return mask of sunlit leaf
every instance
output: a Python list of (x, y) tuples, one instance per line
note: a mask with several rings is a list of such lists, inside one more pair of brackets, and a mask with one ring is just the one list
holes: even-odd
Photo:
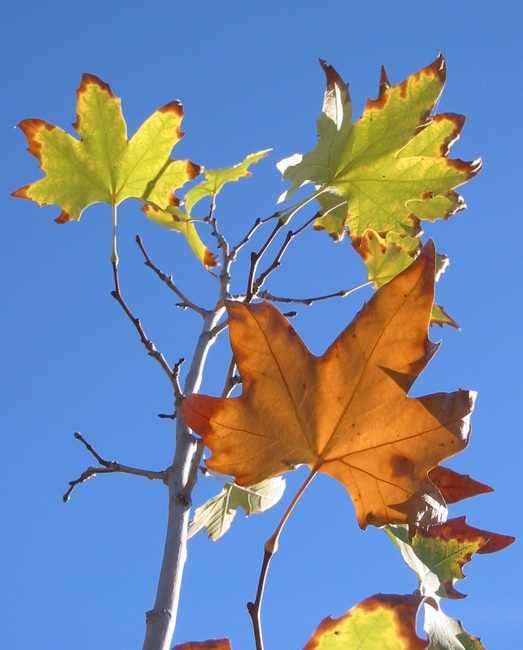
[(63, 210), (56, 221), (62, 223), (72, 220), (79, 220), (85, 208), (96, 202), (105, 202), (115, 207), (128, 197), (150, 202), (161, 208), (176, 204), (173, 192), (200, 173), (200, 167), (186, 160), (172, 160), (169, 153), (183, 135), (179, 128), (183, 115), (182, 105), (176, 100), (159, 109), (145, 121), (131, 139), (127, 141), (127, 128), (122, 113), (120, 100), (114, 96), (109, 86), (94, 75), (84, 74), (77, 95), (77, 119), (73, 126), (81, 139), (76, 139), (59, 128), (41, 119), (26, 119), (18, 125), (27, 137), (30, 152), (38, 159), (45, 177), (15, 191), (14, 196), (34, 200), (39, 206), (50, 204), (58, 205)]
[(183, 418), (203, 439), (213, 454), (206, 464), (214, 471), (235, 477), (238, 485), (249, 486), (303, 464), (332, 476), (342, 482), (352, 497), (360, 526), (372, 524), (443, 521), (446, 517), (446, 504), (426, 474), (441, 461), (461, 451), (468, 444), (469, 420), (475, 394), (463, 390), (417, 398), (407, 398), (407, 392), (437, 349), (427, 337), (434, 295), (435, 254), (433, 244), (428, 244), (424, 251), (408, 269), (380, 289), (354, 320), (321, 357), (313, 356), (281, 313), (269, 303), (248, 305), (237, 302), (228, 302), (231, 345), (242, 380), (242, 396), (233, 398), (217, 398), (192, 394), (185, 398), (182, 408)]
[[(392, 87), (383, 68), (377, 99), (368, 100), (361, 118), (352, 124), (352, 104), (347, 86), (333, 67), (321, 61), (327, 83), (321, 115), (317, 122), (318, 143), (312, 151), (304, 155), (296, 154), (278, 163), (283, 179), (291, 181), (291, 188), (282, 196), (284, 200), (290, 198), (299, 187), (311, 183), (322, 209), (314, 227), (325, 230), (337, 241), (348, 231), (356, 250), (363, 256), (369, 270), (369, 277), (379, 286), (408, 265), (407, 252), (413, 255), (409, 245), (405, 248), (389, 238), (390, 233), (411, 239), (421, 235), (421, 221), (448, 217), (467, 206), (454, 189), (475, 176), (481, 168), (481, 161), (466, 162), (448, 158), (451, 146), (458, 138), (465, 121), (464, 117), (451, 113), (431, 116), (445, 83), (446, 73), (445, 62), (441, 54), (434, 62)], [(361, 241), (369, 231), (382, 238), (381, 244)], [(452, 319), (435, 322), (452, 324)]]
[(199, 236), (195, 226), (186, 213), (181, 210), (176, 206), (169, 206), (165, 210), (161, 210), (150, 204), (143, 205), (142, 211), (149, 219), (159, 225), (170, 230), (181, 233), (185, 236), (193, 252), (199, 261), (206, 267), (213, 267), (217, 266), (217, 256), (210, 251), (204, 244)]
[(419, 588), (422, 594), (455, 599), (464, 597), (454, 586), (456, 581), (464, 578), (463, 566), (471, 560), (473, 555), (495, 552), (504, 549), (514, 541), (513, 537), (490, 532), (471, 527), (466, 522), (465, 517), (453, 518), (444, 523), (426, 527), (418, 527), (412, 536), (406, 526), (392, 526), (384, 529), (398, 547), (404, 559), (417, 575), (419, 580)]
[(247, 169), (252, 165), (268, 155), (270, 149), (248, 155), (245, 160), (238, 164), (227, 168), (205, 170), (204, 174), (205, 180), (189, 190), (185, 196), (185, 207), (187, 214), (191, 214), (193, 208), (196, 203), (205, 198), (212, 199), (219, 193), (226, 183), (236, 181), (251, 174)]
[(419, 638), (416, 632), (416, 616), (422, 599), (418, 596), (400, 596), (379, 594), (363, 601), (353, 608), (346, 614), (336, 619), (328, 618), (322, 622), (306, 645), (303, 650), (424, 650), (428, 647), (427, 641)]

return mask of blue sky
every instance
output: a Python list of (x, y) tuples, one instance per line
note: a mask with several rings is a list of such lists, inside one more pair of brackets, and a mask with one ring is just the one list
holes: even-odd
[[(84, 71), (99, 75), (121, 99), (131, 134), (150, 113), (174, 98), (183, 101), (185, 137), (174, 152), (211, 168), (233, 164), (253, 152), (272, 147), (274, 153), (255, 167), (255, 176), (225, 190), (218, 206), (221, 227), (237, 242), (257, 216), (270, 216), (284, 187), (274, 166), (282, 157), (312, 149), (325, 85), (318, 57), (328, 60), (349, 83), (357, 117), (368, 96), (375, 97), (382, 63), (394, 84), (443, 53), (448, 63), (448, 82), (437, 110), (464, 113), (468, 121), (452, 155), (467, 160), (483, 157), (484, 171), (461, 191), (469, 209), (429, 229), (440, 251), (450, 255), (451, 265), (438, 287), (438, 299), (462, 327), (430, 332), (443, 345), (413, 388), (413, 395), (467, 388), (479, 391), (470, 447), (448, 465), (494, 487), (495, 493), (459, 503), (450, 513), (467, 516), (471, 526), (522, 537), (519, 479), (523, 448), (518, 414), (522, 368), (519, 228), (522, 131), (518, 110), (523, 102), (520, 29), (523, 10), (518, 2), (329, 2), (150, 2), (19, 2), (4, 8), (1, 33), (3, 99), (0, 110), (4, 162), (0, 196), (2, 218), (2, 416), (1, 420), (3, 533), (1, 539), (0, 568), (5, 595), (1, 616), (5, 648), (140, 648), (146, 611), (153, 604), (165, 526), (166, 494), (162, 485), (126, 476), (99, 477), (78, 488), (69, 504), (60, 501), (68, 483), (93, 461), (71, 434), (80, 430), (105, 458), (162, 470), (172, 456), (172, 424), (155, 416), (170, 409), (169, 384), (141, 348), (133, 330), (111, 297), (109, 207), (90, 207), (79, 224), (55, 225), (56, 209), (10, 198), (11, 191), (40, 177), (35, 159), (26, 152), (24, 135), (13, 126), (26, 117), (40, 117), (67, 129), (75, 118), (75, 92)], [(409, 593), (416, 588), (414, 577), (380, 530), (359, 531), (350, 501), (342, 486), (324, 477), (314, 483), (286, 528), (269, 576), (263, 614), (267, 648), (300, 648), (326, 615), (338, 616), (372, 593)], [(175, 642), (229, 636), (236, 650), (252, 647), (252, 634), (245, 604), (254, 597), (263, 545), (281, 516), (281, 508), (246, 521), (240, 514), (229, 534), (216, 544), (201, 535), (191, 540)], [(123, 290), (153, 340), (171, 361), (190, 354), (197, 322), (193, 315), (177, 311), (170, 295), (144, 266), (133, 236), (141, 234), (154, 260), (196, 300), (212, 305), (216, 282), (195, 262), (181, 237), (163, 231), (144, 219), (132, 200), (121, 208), (119, 241)], [(470, 597), (445, 608), (491, 650), (517, 647), (520, 637), (522, 551), (517, 543), (500, 554), (477, 557), (465, 569), (468, 578), (458, 587)], [(310, 234), (290, 254), (270, 284), (274, 294), (311, 295), (351, 287), (364, 279), (364, 268), (345, 242), (335, 246), (323, 234)], [(345, 301), (302, 310), (294, 325), (312, 351), (321, 354), (370, 294), (361, 293)], [(220, 360), (227, 350), (225, 337), (214, 351), (203, 388), (210, 393), (220, 391)], [(209, 480), (199, 482), (194, 500), (201, 502), (221, 488)], [(287, 501), (304, 476), (289, 476)], [(238, 263), (237, 287), (242, 288), (245, 263)]]

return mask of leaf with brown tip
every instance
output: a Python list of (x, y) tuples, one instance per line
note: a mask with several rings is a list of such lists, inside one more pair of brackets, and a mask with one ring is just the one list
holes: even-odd
[(420, 638), (416, 632), (416, 617), (422, 598), (418, 596), (403, 596), (378, 594), (361, 602), (344, 615), (336, 619), (328, 617), (322, 621), (303, 650), (425, 650), (428, 646), (428, 642)]
[(134, 198), (164, 208), (175, 203), (173, 191), (200, 174), (200, 167), (187, 160), (171, 160), (170, 155), (173, 146), (184, 136), (179, 127), (183, 116), (183, 109), (179, 102), (173, 101), (160, 108), (145, 121), (131, 139), (127, 140), (127, 128), (122, 112), (120, 99), (114, 96), (108, 84), (91, 74), (84, 74), (77, 95), (77, 119), (73, 125), (81, 139), (76, 139), (61, 129), (41, 119), (26, 119), (18, 125), (28, 140), (29, 150), (38, 160), (45, 174), (43, 178), (15, 191), (12, 196), (33, 200), (40, 206), (48, 204), (59, 205), (62, 211), (55, 221), (62, 224), (72, 220), (79, 220), (85, 208), (96, 202), (105, 202), (115, 207), (127, 198)]

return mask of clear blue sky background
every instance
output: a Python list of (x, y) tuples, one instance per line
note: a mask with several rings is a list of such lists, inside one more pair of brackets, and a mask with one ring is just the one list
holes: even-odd
[[(0, 26), (2, 165), (0, 203), (2, 241), (1, 270), (1, 513), (2, 647), (21, 649), (141, 648), (145, 611), (153, 606), (167, 509), (164, 486), (128, 476), (99, 477), (78, 488), (69, 504), (61, 504), (67, 483), (93, 461), (71, 434), (79, 429), (107, 459), (162, 470), (172, 456), (172, 423), (155, 416), (170, 409), (170, 388), (157, 366), (144, 353), (129, 323), (111, 298), (110, 215), (106, 205), (89, 208), (80, 224), (54, 225), (57, 210), (10, 198), (11, 191), (41, 176), (20, 131), (12, 127), (23, 118), (40, 117), (66, 128), (75, 120), (75, 92), (83, 71), (99, 75), (121, 99), (131, 134), (153, 110), (178, 97), (185, 104), (185, 138), (174, 153), (210, 167), (232, 165), (251, 152), (273, 147), (273, 156), (257, 165), (254, 177), (224, 191), (217, 216), (234, 243), (256, 217), (270, 215), (284, 187), (274, 166), (280, 158), (312, 149), (325, 83), (317, 58), (326, 58), (349, 82), (357, 116), (368, 96), (376, 96), (381, 63), (394, 84), (443, 53), (448, 62), (448, 81), (439, 109), (467, 114), (467, 125), (452, 155), (468, 160), (483, 156), (485, 170), (462, 191), (470, 209), (429, 230), (452, 264), (438, 287), (439, 300), (460, 324), (463, 331), (433, 329), (431, 338), (444, 340), (412, 394), (468, 388), (479, 391), (470, 448), (449, 465), (495, 487), (495, 493), (459, 503), (452, 515), (467, 514), (470, 525), (523, 537), (521, 518), (521, 322), (523, 314), (520, 289), (522, 48), (520, 35), (523, 13), (519, 1), (332, 2), (139, 2), (135, 0), (47, 2), (24, 1), (5, 5)], [(290, 522), (270, 572), (263, 614), (268, 649), (300, 649), (323, 617), (339, 615), (373, 592), (408, 593), (416, 588), (415, 579), (381, 531), (357, 529), (352, 505), (342, 486), (327, 478), (316, 480)], [(245, 604), (254, 597), (263, 545), (280, 516), (282, 505), (264, 516), (238, 520), (224, 540), (212, 544), (203, 534), (191, 541), (175, 642), (229, 636), (236, 650), (252, 647), (252, 634)], [(214, 300), (215, 281), (193, 260), (182, 238), (147, 223), (133, 201), (122, 205), (120, 244), (123, 291), (150, 335), (170, 361), (190, 354), (198, 321), (192, 314), (176, 312), (173, 298), (146, 268), (133, 240), (139, 232), (157, 263), (191, 296), (209, 306)], [(492, 650), (520, 647), (522, 546), (516, 544), (498, 555), (476, 557), (465, 569), (468, 578), (458, 586), (470, 596), (446, 607)], [(269, 286), (273, 291), (305, 296), (349, 287), (364, 280), (364, 269), (346, 243), (335, 246), (323, 234), (313, 234), (293, 249)], [(366, 293), (343, 302), (301, 311), (294, 325), (314, 352), (321, 353), (358, 310)], [(214, 353), (204, 387), (209, 393), (220, 390), (220, 352), (225, 355), (225, 337)], [(220, 490), (208, 479), (197, 486), (197, 502)], [(290, 477), (286, 501), (304, 476)]]

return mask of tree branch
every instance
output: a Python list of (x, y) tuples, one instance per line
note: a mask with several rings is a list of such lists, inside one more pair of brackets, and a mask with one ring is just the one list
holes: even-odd
[(269, 567), (272, 558), (278, 549), (279, 538), (284, 527), (288, 519), (294, 508), (316, 475), (318, 470), (313, 468), (304, 482), (290, 503), (274, 532), (264, 545), (264, 555), (261, 568), (255, 600), (246, 605), (252, 620), (256, 646), (256, 650), (264, 650), (261, 620), (261, 605)]
[[(183, 572), (187, 551), (187, 533), (191, 504), (191, 494), (195, 481), (195, 472), (193, 459), (198, 450), (199, 443), (192, 434), (182, 418), (178, 415), (176, 422), (176, 446), (172, 465), (167, 471), (165, 481), (169, 490), (168, 520), (164, 550), (154, 608), (146, 613), (146, 633), (142, 650), (169, 650), (175, 626)], [(213, 311), (205, 313), (203, 325), (184, 387), (184, 394), (197, 392), (200, 387), (204, 365), (210, 348), (216, 339), (216, 326), (222, 315), (225, 308), (221, 307)], [(178, 414), (183, 397), (177, 395), (176, 406)]]
[(205, 309), (201, 308), (191, 301), (185, 295), (176, 285), (173, 280), (172, 276), (169, 276), (160, 270), (151, 260), (146, 250), (140, 237), (136, 236), (135, 240), (141, 251), (145, 259), (145, 265), (155, 272), (159, 279), (167, 285), (182, 301), (182, 303), (178, 303), (178, 306), (184, 309), (190, 309), (198, 313), (203, 317), (206, 313)]
[(122, 473), (145, 477), (151, 480), (155, 480), (159, 479), (164, 481), (166, 476), (166, 471), (154, 471), (131, 467), (114, 461), (108, 461), (101, 457), (91, 444), (87, 442), (79, 432), (75, 432), (74, 437), (82, 443), (90, 453), (94, 456), (102, 467), (89, 467), (82, 473), (78, 479), (69, 482), (70, 489), (63, 495), (64, 503), (68, 502), (72, 493), (76, 486), (99, 474), (116, 473)]
[(371, 281), (367, 281), (349, 289), (325, 295), (308, 298), (291, 298), (274, 296), (273, 294), (266, 290), (258, 292), (258, 297), (273, 302), (303, 304), (309, 306), (316, 302), (337, 298), (342, 298), (373, 283)]

